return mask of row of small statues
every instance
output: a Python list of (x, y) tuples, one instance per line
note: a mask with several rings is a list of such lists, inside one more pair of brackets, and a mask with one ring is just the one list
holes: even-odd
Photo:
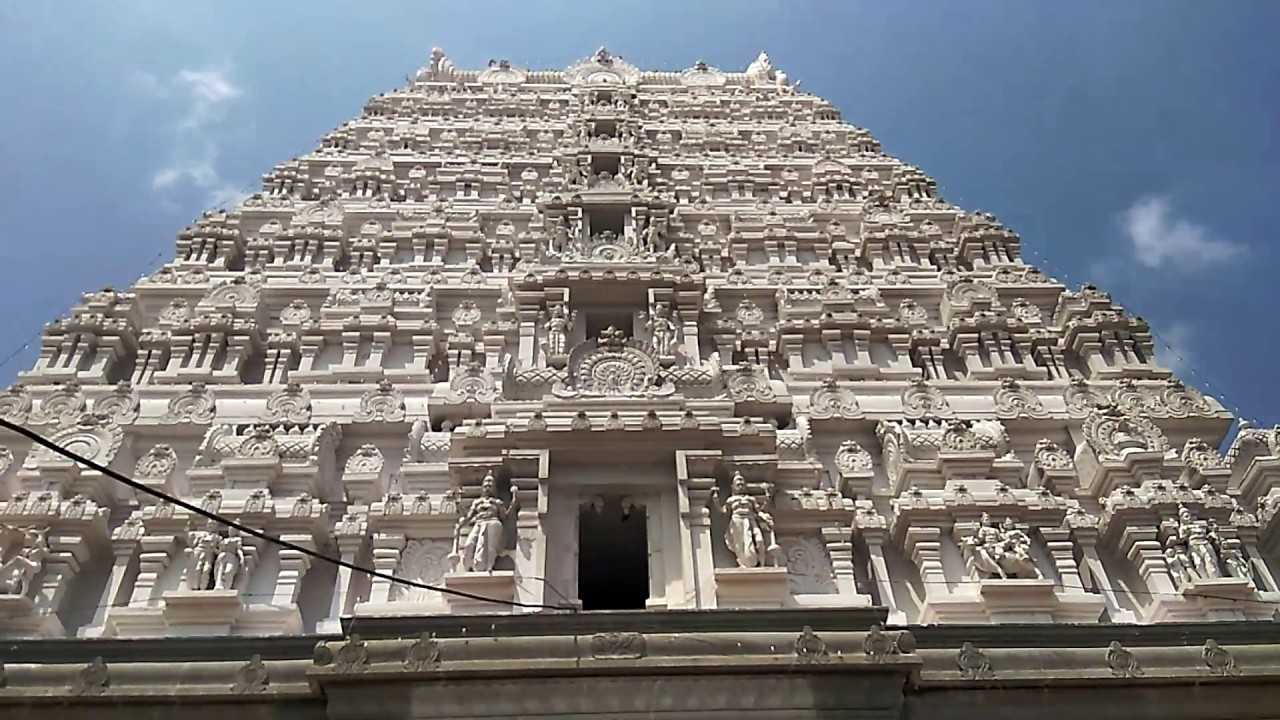
[[(510, 545), (507, 521), (513, 511), (518, 511), (520, 498), (513, 487), (510, 506), (497, 496), (495, 477), (489, 472), (482, 481), (480, 497), (472, 503), (455, 528), (454, 548), (451, 554), (456, 569), (468, 572), (490, 572)], [(750, 494), (747, 483), (740, 473), (735, 473), (731, 483), (732, 494), (721, 504), (718, 489), (712, 489), (709, 506), (725, 515), (728, 521), (724, 540), (740, 568), (751, 568), (777, 564), (778, 551), (773, 520), (765, 502)]]
[(45, 529), (23, 529), (0, 523), (0, 595), (25, 596), (49, 551)]
[(1181, 506), (1178, 511), (1177, 520), (1166, 524), (1166, 536), (1164, 546), (1164, 556), (1175, 584), (1181, 589), (1201, 580), (1212, 580), (1226, 577), (1245, 580), (1252, 586), (1254, 582), (1251, 568), (1238, 539), (1221, 537), (1216, 522), (1212, 520), (1197, 520), (1187, 506)]

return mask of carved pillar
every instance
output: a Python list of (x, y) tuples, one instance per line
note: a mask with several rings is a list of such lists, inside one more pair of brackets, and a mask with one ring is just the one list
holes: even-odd
[(856, 593), (856, 584), (854, 572), (853, 547), (849, 530), (838, 526), (828, 526), (821, 528), (821, 533), (832, 564), (834, 580), (840, 595), (852, 598)]
[[(301, 581), (311, 565), (312, 557), (298, 550), (282, 547), (278, 551), (280, 568), (273, 594), (272, 604), (279, 607), (297, 604)], [(311, 549), (314, 544), (312, 536), (308, 534), (282, 535), (285, 541)]]
[(923, 586), (923, 593), (926, 598), (934, 595), (945, 594), (948, 586), (941, 555), (941, 529), (936, 527), (909, 527), (906, 534), (906, 544), (912, 559), (919, 569)]
[(130, 602), (130, 592), (125, 583), (135, 559), (139, 557), (139, 540), (132, 538), (116, 538), (112, 540), (113, 564), (104, 595), (106, 609), (127, 606)]
[(175, 557), (175, 539), (171, 537), (144, 537), (141, 541), (142, 551), (139, 558), (139, 570), (130, 599), (130, 606), (150, 605), (156, 597), (156, 582)]
[[(516, 517), (517, 552), (513, 554), (516, 567), (516, 577), (520, 579), (515, 588), (516, 598), (521, 602), (537, 604), (562, 605), (567, 601), (557, 593), (564, 591), (548, 587), (546, 560), (546, 537), (544, 521), (546, 516), (548, 487), (537, 477), (512, 477), (510, 483), (513, 493), (519, 493), (521, 504)], [(514, 612), (527, 611), (527, 608), (513, 608)], [(519, 551), (523, 545), (529, 549), (527, 553)]]
[(1156, 527), (1127, 527), (1124, 531), (1124, 545), (1128, 546), (1128, 559), (1134, 563), (1147, 586), (1148, 590), (1156, 596), (1167, 595), (1175, 596), (1180, 591), (1175, 584), (1163, 555), (1162, 546), (1158, 539)]
[[(338, 565), (329, 611), (325, 619), (317, 625), (317, 633), (335, 633), (341, 631), (341, 618), (352, 611), (356, 599), (352, 594), (353, 571), (350, 567)], [(363, 534), (355, 535), (337, 534), (335, 539), (340, 559), (349, 564), (356, 564), (367, 537)]]
[(43, 578), (35, 595), (37, 611), (43, 614), (56, 614), (59, 610), (70, 581), (80, 569), (80, 559), (72, 552), (62, 550), (49, 553), (43, 564)]
[[(1137, 621), (1136, 616), (1131, 610), (1121, 607), (1112, 583), (1097, 551), (1098, 529), (1092, 520), (1072, 524), (1071, 531), (1080, 550), (1082, 561), (1079, 568), (1082, 583), (1089, 580), (1094, 588), (1103, 598), (1111, 621), (1115, 623), (1133, 623)], [(1066, 520), (1071, 523), (1072, 515)]]
[(886, 525), (882, 517), (876, 514), (874, 522), (859, 521), (859, 532), (866, 543), (870, 567), (869, 572), (876, 587), (880, 603), (888, 608), (888, 623), (898, 625), (906, 623), (906, 616), (896, 605), (896, 600), (890, 575), (884, 553), (884, 549), (888, 534)]
[(1058, 575), (1063, 589), (1067, 591), (1084, 592), (1084, 587), (1074, 555), (1074, 547), (1067, 530), (1054, 528), (1041, 528), (1040, 532)]
[[(402, 552), (408, 543), (405, 534), (390, 534), (380, 533), (374, 537), (373, 548), (373, 563), (374, 569), (386, 575), (393, 575), (399, 562)], [(375, 603), (384, 603), (396, 601), (393, 593), (394, 583), (382, 577), (373, 577), (369, 601)]]

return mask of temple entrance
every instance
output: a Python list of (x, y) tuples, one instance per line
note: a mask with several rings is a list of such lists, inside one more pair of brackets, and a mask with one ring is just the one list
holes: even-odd
[(630, 503), (625, 497), (607, 496), (582, 505), (579, 518), (578, 595), (584, 610), (629, 610), (644, 609), (649, 598), (649, 568), (646, 509), (642, 506)]

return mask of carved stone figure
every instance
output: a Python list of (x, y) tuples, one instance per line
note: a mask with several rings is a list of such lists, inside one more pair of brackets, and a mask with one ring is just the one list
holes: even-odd
[(207, 590), (215, 587), (215, 566), (222, 541), (215, 524), (211, 522), (203, 529), (189, 532), (188, 541), (191, 552), (190, 564), (186, 575), (186, 585), (189, 590)]
[(1198, 581), (1219, 579), (1225, 577), (1245, 580), (1252, 586), (1255, 582), (1250, 564), (1239, 539), (1234, 537), (1224, 537), (1214, 521), (1197, 519), (1189, 507), (1181, 505), (1175, 518), (1162, 524), (1165, 548), (1164, 555), (1171, 576), (1178, 588), (1184, 588)]
[(409, 435), (409, 442), (406, 451), (406, 456), (408, 460), (415, 462), (421, 462), (425, 461), (426, 450), (423, 444), (423, 440), (429, 428), (427, 421), (422, 418), (418, 418), (412, 423)]
[(646, 323), (655, 353), (661, 357), (668, 357), (674, 355), (678, 328), (669, 315), (668, 305), (664, 303), (655, 303), (651, 314)]
[(244, 566), (245, 559), (241, 539), (236, 536), (221, 540), (213, 571), (214, 578), (213, 589), (234, 589), (240, 574)]
[(568, 337), (576, 321), (576, 312), (566, 313), (564, 303), (554, 303), (550, 309), (550, 314), (544, 325), (544, 334), (546, 345), (546, 353), (548, 357), (554, 358), (566, 356), (568, 350)]
[(999, 526), (995, 525), (988, 513), (982, 514), (977, 532), (962, 541), (962, 549), (971, 566), (980, 576), (1007, 579), (1011, 578), (1036, 579), (1041, 577), (1031, 555), (1031, 538), (1019, 528), (1012, 518), (1008, 518)]
[(773, 519), (761, 501), (749, 494), (747, 483), (741, 473), (735, 473), (731, 481), (732, 493), (720, 506), (718, 488), (713, 488), (711, 494), (713, 506), (726, 516), (728, 524), (725, 536), (725, 542), (741, 568), (752, 568), (775, 564), (778, 550), (773, 530)]
[(31, 583), (41, 568), (44, 560), (49, 552), (44, 530), (31, 528), (26, 529), (0, 524), (0, 595), (12, 595), (23, 596), (27, 595)]
[[(491, 572), (497, 560), (505, 550), (506, 530), (505, 524), (511, 509), (518, 509), (517, 498), (513, 489), (511, 508), (496, 496), (496, 480), (490, 471), (482, 481), (480, 497), (473, 501), (464, 517), (460, 519), (455, 532), (455, 550), (453, 554), (462, 569), (467, 572)], [(463, 541), (462, 534), (469, 524), (470, 529)]]

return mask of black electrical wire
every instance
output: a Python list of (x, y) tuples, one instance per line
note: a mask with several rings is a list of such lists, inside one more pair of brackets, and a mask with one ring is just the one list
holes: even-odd
[(403, 578), (328, 556), (305, 547), (282, 539), (224, 517), (145, 485), (69, 450), (25, 427), (0, 417), (0, 426), (25, 437), (37, 444), (66, 458), (109, 477), (135, 490), (168, 502), (195, 514), (234, 529), (242, 533), (341, 567), (395, 583), (473, 600), (515, 607), (548, 610), (576, 611), (576, 607), (523, 602), (489, 597)]

